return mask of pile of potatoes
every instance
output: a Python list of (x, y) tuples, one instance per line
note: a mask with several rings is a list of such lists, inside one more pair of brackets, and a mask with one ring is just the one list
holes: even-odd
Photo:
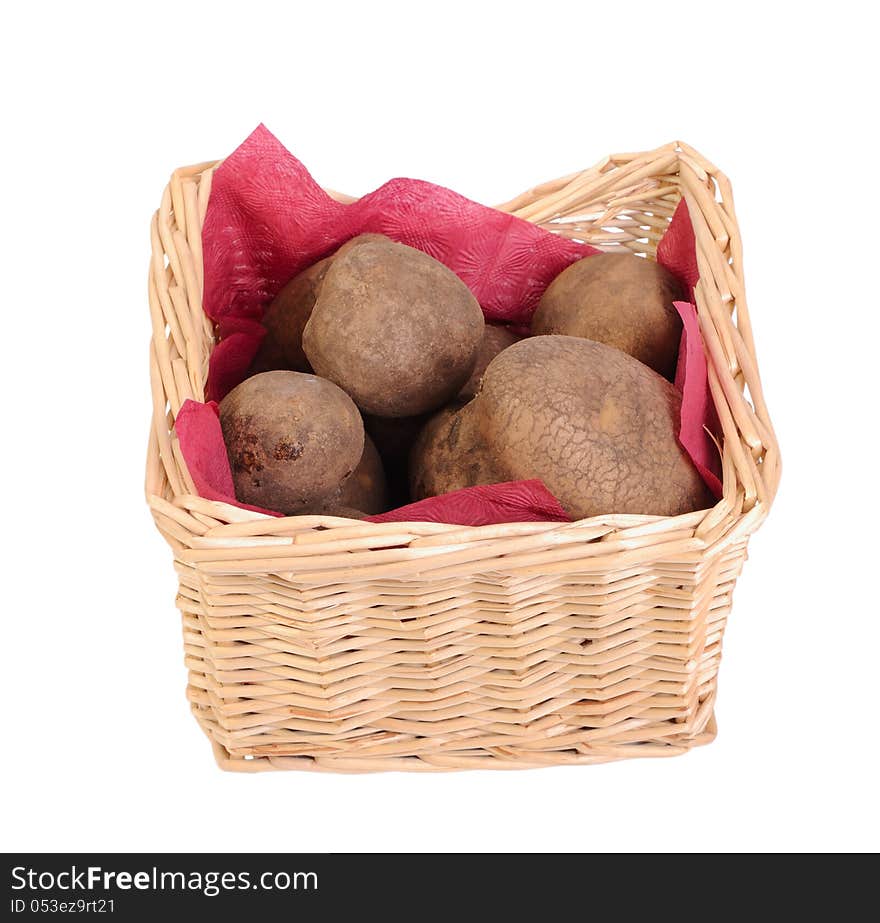
[(220, 418), (238, 500), (287, 514), (323, 514), (362, 518), (406, 503), (475, 485), (539, 477), (575, 519), (606, 513), (674, 515), (711, 505), (702, 479), (676, 440), (681, 398), (673, 384), (682, 323), (672, 301), (686, 296), (676, 278), (657, 264), (628, 253), (587, 256), (564, 270), (544, 292), (527, 338), (499, 325), (487, 324), (473, 294), (453, 272), (424, 253), (376, 234), (358, 236), (287, 283), (263, 317), (266, 334), (248, 377), (220, 403)]

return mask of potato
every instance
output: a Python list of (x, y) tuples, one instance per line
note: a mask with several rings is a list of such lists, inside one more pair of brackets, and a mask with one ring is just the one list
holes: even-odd
[(328, 511), (322, 511), (313, 515), (324, 515), (350, 519), (362, 520), (366, 519), (368, 515), (373, 515), (357, 509), (344, 507), (338, 507)]
[(598, 254), (581, 259), (558, 275), (544, 293), (532, 321), (532, 333), (536, 335), (558, 334), (582, 337), (600, 342), (626, 352), (670, 380), (674, 380), (683, 322), (672, 303), (677, 300), (687, 300), (689, 296), (677, 278), (659, 264), (628, 253)]
[(493, 466), (479, 431), (479, 422), (475, 415), (467, 412), (469, 404), (462, 409), (457, 405), (440, 411), (426, 423), (412, 449), (409, 471), (410, 494), (413, 500), (440, 495), (466, 487), (500, 482), (506, 480)]
[(574, 519), (613, 513), (676, 515), (714, 504), (705, 484), (677, 440), (681, 396), (669, 382), (622, 351), (586, 339), (564, 336), (535, 336), (514, 344), (496, 357), (486, 371), (479, 395), (461, 410), (435, 418), (415, 446), (411, 482), (415, 499), (475, 484), (534, 478), (541, 479)]
[(363, 452), (361, 459), (354, 471), (337, 487), (318, 502), (309, 512), (324, 512), (334, 515), (340, 515), (339, 510), (356, 510), (361, 512), (361, 517), (384, 512), (388, 507), (388, 500), (386, 479), (382, 462), (374, 444), (369, 436), (365, 436)]
[(482, 311), (467, 287), (445, 266), (418, 250), (376, 236), (354, 240), (334, 258), (326, 274), (303, 336), (303, 348), (316, 373), (340, 385), (364, 412), (385, 417), (411, 417), (439, 407), (457, 393), (473, 371), (484, 326)]
[(248, 378), (230, 392), (220, 404), (220, 420), (229, 459), (237, 500), (290, 515), (298, 514), (339, 488), (357, 466), (364, 452), (364, 431), (360, 415), (351, 399), (333, 383), (312, 375), (290, 371), (270, 371)]
[(486, 324), (478, 353), (476, 362), (473, 372), (457, 396), (458, 401), (467, 402), (475, 397), (479, 389), (485, 370), (494, 357), (521, 338), (502, 325)]
[(312, 312), (320, 285), (332, 259), (328, 257), (301, 272), (283, 287), (267, 309), (261, 322), (267, 331), (251, 366), (250, 375), (270, 370), (285, 369), (306, 372), (313, 371), (302, 347), (303, 330)]

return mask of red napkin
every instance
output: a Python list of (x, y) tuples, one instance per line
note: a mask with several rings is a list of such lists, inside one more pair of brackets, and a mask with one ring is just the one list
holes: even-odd
[(537, 479), (466, 488), (438, 497), (431, 497), (366, 519), (371, 522), (436, 522), (472, 526), (492, 525), (500, 523), (542, 521), (570, 522), (571, 519), (554, 495)]
[[(262, 124), (215, 172), (202, 235), (205, 277), (204, 309), (217, 326), (219, 340), (211, 356), (206, 396), (213, 403), (242, 381), (264, 333), (260, 320), (266, 306), (289, 279), (359, 233), (380, 233), (430, 254), (462, 277), (480, 303), (487, 320), (527, 326), (544, 289), (568, 265), (599, 250), (558, 237), (530, 223), (479, 204), (442, 187), (413, 179), (394, 179), (353, 204), (341, 204), (327, 196), (303, 167)], [(517, 521), (568, 521), (569, 517), (540, 481), (523, 481), (467, 489), (417, 503), (374, 517), (370, 521), (433, 521), (464, 525), (481, 525)], [(679, 301), (676, 305), (684, 324), (676, 383), (683, 393), (680, 440), (711, 489), (720, 497), (719, 464), (716, 450), (704, 428), (717, 429), (707, 381), (706, 363), (694, 305)], [(236, 502), (215, 404), (186, 401), (175, 424), (181, 449), (199, 495), (252, 509)], [(657, 250), (657, 259), (692, 287), (698, 278), (693, 231), (683, 200)]]
[(676, 275), (687, 285), (691, 295), (691, 302), (674, 302), (683, 324), (675, 382), (682, 395), (679, 441), (714, 495), (720, 498), (722, 494), (719, 454), (709, 432), (717, 433), (720, 428), (709, 388), (706, 359), (692, 290), (699, 278), (696, 254), (695, 237), (686, 202), (683, 198), (677, 206), (670, 223), (657, 248), (657, 262)]

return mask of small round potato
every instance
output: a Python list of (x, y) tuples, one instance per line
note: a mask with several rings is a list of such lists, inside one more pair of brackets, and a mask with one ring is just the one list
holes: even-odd
[(363, 453), (360, 461), (355, 469), (341, 484), (322, 499), (311, 512), (324, 512), (338, 516), (337, 510), (344, 509), (361, 511), (363, 515), (374, 515), (385, 511), (388, 507), (388, 498), (385, 472), (379, 455), (374, 444), (369, 436), (365, 436)]
[(482, 310), (464, 283), (446, 267), (422, 252), (386, 239), (373, 237), (352, 240), (331, 262), (303, 336), (303, 348), (315, 372), (341, 386), (365, 413), (389, 417), (415, 416), (439, 407), (457, 393), (473, 371), (484, 326)]
[(358, 465), (364, 450), (364, 432), (360, 415), (351, 399), (333, 383), (312, 375), (290, 371), (270, 371), (247, 379), (230, 392), (220, 404), (220, 420), (238, 501), (291, 515), (298, 514), (340, 486)]
[(683, 322), (672, 302), (689, 299), (683, 286), (668, 270), (656, 263), (627, 252), (598, 254), (580, 259), (558, 275), (544, 293), (532, 321), (532, 333), (536, 335), (559, 334), (586, 338), (617, 348), (639, 360), (669, 380), (674, 380)]

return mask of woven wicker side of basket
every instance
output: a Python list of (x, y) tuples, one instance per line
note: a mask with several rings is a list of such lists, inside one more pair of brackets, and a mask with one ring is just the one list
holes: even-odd
[(150, 362), (154, 409), (148, 454), (146, 492), (155, 521), (175, 553), (191, 705), (223, 768), (248, 771), (289, 768), (358, 771), (401, 769), (517, 768), (677, 754), (714, 736), (712, 715), (723, 630), (750, 535), (766, 516), (781, 473), (779, 454), (760, 384), (743, 284), (742, 251), (729, 182), (713, 165), (682, 141), (649, 152), (613, 155), (587, 170), (539, 186), (500, 207), (558, 233), (604, 247), (653, 254), (679, 199), (686, 198), (695, 231), (700, 275), (695, 297), (709, 364), (710, 385), (722, 428), (723, 497), (714, 508), (678, 517), (604, 516), (569, 524), (531, 523), (470, 528), (424, 523), (372, 524), (328, 517), (268, 518), (196, 496), (172, 429), (183, 400), (202, 399), (214, 331), (202, 311), (201, 231), (215, 163), (176, 170), (153, 220), (149, 296), (153, 328)]

